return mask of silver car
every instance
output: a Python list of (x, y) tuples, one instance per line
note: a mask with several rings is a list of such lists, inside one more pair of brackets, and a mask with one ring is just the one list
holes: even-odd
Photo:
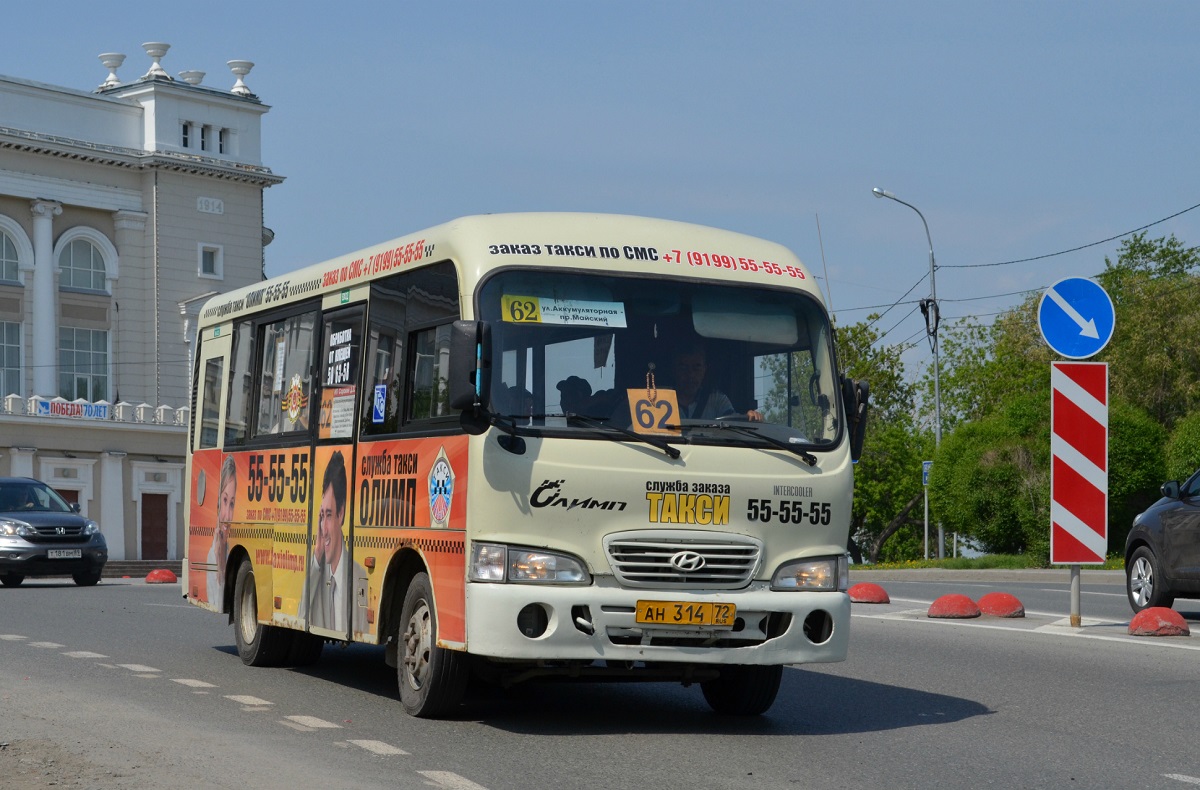
[(70, 504), (45, 483), (31, 478), (0, 478), (0, 584), (7, 587), (20, 585), (27, 576), (71, 576), (76, 584), (86, 586), (97, 585), (108, 557), (107, 545), (97, 523), (80, 515), (78, 505)]

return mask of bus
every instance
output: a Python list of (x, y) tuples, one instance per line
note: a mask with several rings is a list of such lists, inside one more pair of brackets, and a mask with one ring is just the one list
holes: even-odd
[(785, 665), (845, 660), (849, 638), (848, 555), (854, 461), (861, 451), (870, 390), (839, 373), (830, 319), (812, 274), (786, 247), (745, 235), (676, 221), (578, 212), (469, 216), (214, 297), (199, 315), (189, 438), (183, 594), (191, 603), (228, 617), (242, 662), (257, 667), (313, 664), (326, 644), (376, 644), (396, 673), (402, 707), (414, 717), (442, 717), (463, 704), (470, 680), (509, 687), (545, 678), (696, 683), (715, 712), (760, 715), (773, 705)]

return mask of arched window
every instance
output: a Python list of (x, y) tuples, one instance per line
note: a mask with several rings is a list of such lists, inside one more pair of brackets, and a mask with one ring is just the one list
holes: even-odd
[(60, 286), (98, 291), (107, 291), (106, 279), (107, 275), (104, 258), (99, 248), (89, 240), (84, 238), (76, 238), (68, 243), (59, 253)]
[(6, 232), (0, 230), (0, 281), (11, 282), (17, 282), (19, 258), (16, 244)]

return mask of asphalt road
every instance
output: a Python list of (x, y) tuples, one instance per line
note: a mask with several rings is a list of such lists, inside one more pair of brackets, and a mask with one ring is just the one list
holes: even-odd
[[(951, 578), (919, 573), (854, 573), (852, 581), (873, 580), (888, 590), (892, 604), (854, 607), (849, 661), (787, 670), (779, 700), (767, 716), (746, 720), (712, 715), (697, 689), (668, 685), (532, 685), (481, 694), (450, 721), (418, 721), (405, 716), (395, 698), (395, 678), (376, 647), (327, 648), (319, 665), (302, 671), (244, 668), (233, 649), (232, 629), (221, 618), (185, 604), (176, 586), (107, 579), (94, 589), (36, 579), (0, 595), (0, 787), (45, 787), (48, 781), (84, 787), (373, 788), (719, 788), (1116, 787), (1183, 788), (1200, 784), (1200, 750), (1195, 748), (1197, 671), (1200, 643), (1195, 637), (1135, 638), (1124, 633), (1131, 615), (1120, 582), (1083, 570), (1083, 628), (1070, 629), (1066, 571), (1016, 579), (997, 573)], [(931, 621), (924, 613), (939, 594), (959, 591), (974, 597), (996, 589), (1019, 596), (1029, 612), (1023, 620)], [(1200, 622), (1200, 607), (1179, 602), (1194, 626)]]

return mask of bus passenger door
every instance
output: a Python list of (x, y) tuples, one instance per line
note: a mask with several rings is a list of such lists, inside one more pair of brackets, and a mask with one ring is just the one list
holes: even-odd
[[(225, 567), (229, 515), (221, 511), (223, 453), (221, 448), (222, 426), (225, 422), (227, 400), (221, 395), (226, 391), (231, 347), (231, 334), (215, 335), (216, 328), (205, 333), (209, 336), (202, 339), (197, 377), (193, 384), (198, 390), (193, 401), (196, 405), (191, 436), (191, 452), (188, 457), (189, 500), (187, 504), (185, 552), (183, 568), (184, 583), (187, 596), (194, 601), (201, 601), (210, 609), (221, 612), (224, 597)], [(225, 515), (225, 523), (219, 523), (220, 515)]]
[(355, 441), (364, 313), (362, 305), (326, 312), (323, 319), (323, 338), (317, 363), (319, 414), (313, 454), (313, 504), (309, 538), (310, 547), (303, 609), (307, 614), (309, 628), (315, 633), (340, 639), (359, 639), (370, 630), (373, 614), (368, 598), (368, 571), (361, 563), (352, 528), (355, 472)]

